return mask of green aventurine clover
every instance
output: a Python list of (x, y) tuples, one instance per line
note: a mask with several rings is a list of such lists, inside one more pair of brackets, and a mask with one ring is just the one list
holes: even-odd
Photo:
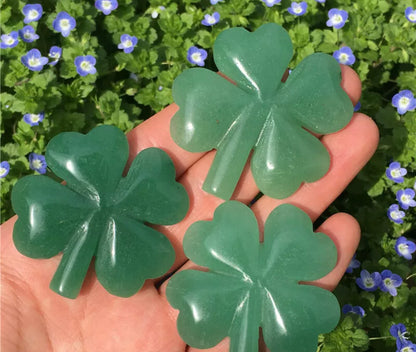
[(339, 321), (340, 311), (336, 297), (330, 292), (319, 287), (298, 283), (317, 279), (326, 275), (335, 266), (337, 258), (336, 247), (327, 235), (320, 233), (313, 233), (312, 224), (307, 214), (290, 204), (281, 205), (271, 213), (266, 222), (264, 232), (264, 242), (260, 244), (258, 226), (255, 216), (247, 206), (233, 200), (219, 206), (215, 212), (213, 220), (196, 222), (188, 230), (184, 239), (185, 254), (196, 264), (207, 267), (210, 271), (187, 270), (174, 274), (167, 287), (167, 297), (171, 305), (180, 311), (177, 322), (178, 330), (185, 343), (197, 348), (210, 348), (229, 335), (231, 352), (252, 352), (257, 350), (260, 326), (267, 346), (272, 352), (307, 352), (316, 351), (319, 333), (330, 332)]
[(353, 113), (353, 106), (349, 98), (340, 86), (341, 78), (340, 66), (332, 56), (320, 53), (313, 54), (304, 59), (292, 72), (285, 83), (281, 81), (291, 59), (293, 51), (289, 35), (280, 25), (268, 23), (251, 33), (242, 28), (231, 28), (219, 34), (214, 45), (214, 59), (219, 71), (235, 82), (235, 85), (216, 73), (203, 68), (192, 68), (185, 71), (175, 79), (173, 87), (173, 98), (180, 108), (173, 118), (171, 124), (171, 134), (177, 144), (188, 151), (200, 152), (218, 149), (215, 158), (203, 186), (204, 190), (224, 199), (229, 199), (233, 192), (252, 150), (251, 169), (257, 185), (263, 193), (276, 198), (284, 198), (292, 194), (303, 181), (312, 182), (322, 177), (329, 168), (329, 154), (320, 141), (305, 129), (320, 134), (332, 133), (341, 129), (350, 121)]
[(73, 132), (62, 133), (52, 139), (47, 147), (46, 158), (48, 165), (56, 175), (66, 181), (66, 187), (46, 176), (27, 176), (18, 181), (13, 190), (12, 203), (18, 219), (14, 227), (13, 237), (16, 248), (23, 254), (32, 258), (49, 258), (63, 251), (63, 256), (50, 285), (51, 289), (67, 298), (76, 298), (79, 292), (93, 256), (95, 256), (95, 270), (98, 279), (107, 291), (115, 295), (125, 297), (131, 296), (139, 290), (146, 279), (158, 277), (166, 273), (174, 262), (175, 253), (168, 239), (162, 234), (150, 227), (145, 223), (169, 225), (179, 221), (186, 215), (189, 201), (184, 187), (175, 181), (175, 171), (173, 163), (165, 152), (156, 148), (150, 148), (139, 153), (132, 163), (126, 177), (121, 177), (128, 158), (128, 142), (122, 131), (114, 127), (102, 125), (85, 135)]

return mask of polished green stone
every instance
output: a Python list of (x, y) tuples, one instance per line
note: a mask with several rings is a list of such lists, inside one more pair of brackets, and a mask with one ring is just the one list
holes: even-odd
[(284, 198), (296, 191), (302, 182), (313, 182), (322, 177), (328, 170), (330, 161), (328, 152), (318, 139), (304, 129), (320, 134), (332, 133), (341, 129), (350, 121), (354, 109), (349, 98), (340, 86), (341, 78), (340, 66), (332, 56), (320, 53), (313, 54), (305, 58), (292, 72), (284, 84), (281, 80), (293, 55), (292, 43), (288, 34), (279, 24), (268, 23), (251, 33), (242, 28), (227, 29), (218, 35), (214, 45), (214, 60), (219, 70), (236, 84), (231, 83), (216, 73), (203, 68), (193, 68), (186, 70), (175, 79), (173, 87), (173, 96), (180, 109), (173, 118), (171, 124), (171, 133), (174, 140), (181, 147), (192, 152), (202, 152), (217, 149), (216, 155), (203, 186), (204, 190), (224, 199), (230, 199), (251, 152), (251, 169), (257, 186), (264, 194), (277, 198)]
[(271, 213), (266, 222), (264, 232), (264, 242), (260, 244), (258, 226), (255, 216), (247, 206), (234, 201), (228, 201), (219, 206), (215, 212), (213, 220), (194, 223), (188, 230), (184, 239), (185, 254), (196, 264), (208, 268), (207, 272), (195, 270), (185, 270), (175, 274), (168, 283), (166, 295), (171, 305), (180, 311), (177, 322), (178, 331), (186, 343), (195, 348), (211, 348), (226, 337), (230, 337), (230, 352), (253, 352), (258, 350), (259, 327), (261, 327), (265, 343), (271, 352), (316, 352), (318, 334), (328, 332), (336, 326), (341, 313), (336, 297), (329, 291), (315, 286), (298, 283), (302, 281), (311, 281), (325, 276), (335, 266), (337, 259), (336, 247), (329, 237), (321, 233), (314, 233), (311, 221), (306, 213), (290, 204), (280, 205)]
[(103, 125), (95, 128), (86, 135), (73, 132), (62, 133), (52, 139), (47, 147), (46, 160), (49, 167), (57, 176), (66, 181), (66, 185), (61, 184), (46, 176), (27, 176), (18, 181), (12, 192), (12, 204), (18, 218), (13, 231), (14, 244), (21, 253), (31, 258), (49, 258), (63, 251), (63, 256), (50, 285), (51, 289), (68, 298), (77, 297), (92, 259), (95, 255), (95, 270), (98, 279), (108, 292), (123, 297), (131, 296), (139, 290), (146, 279), (158, 277), (166, 273), (174, 262), (175, 255), (172, 245), (166, 237), (147, 224), (169, 225), (178, 222), (187, 214), (189, 200), (184, 187), (175, 181), (175, 171), (173, 163), (165, 152), (156, 148), (150, 148), (139, 153), (132, 163), (126, 177), (122, 177), (128, 156), (128, 144), (125, 135), (118, 128)]

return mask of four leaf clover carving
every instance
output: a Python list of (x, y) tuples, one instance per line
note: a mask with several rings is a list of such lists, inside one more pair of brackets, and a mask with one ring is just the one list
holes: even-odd
[(191, 152), (201, 152), (216, 149), (216, 156), (203, 186), (204, 190), (224, 199), (230, 198), (251, 152), (251, 169), (257, 186), (264, 194), (277, 198), (284, 198), (295, 192), (301, 183), (316, 181), (326, 173), (329, 167), (329, 154), (319, 139), (305, 129), (320, 135), (339, 131), (350, 121), (354, 109), (349, 98), (340, 86), (341, 78), (340, 66), (332, 56), (321, 53), (312, 54), (303, 60), (292, 72), (285, 83), (281, 82), (293, 53), (292, 44), (288, 33), (280, 26), (274, 23), (267, 23), (251, 33), (242, 28), (231, 28), (219, 34), (214, 44), (214, 60), (220, 72), (232, 80), (234, 84), (212, 71), (202, 68), (193, 68), (186, 70), (175, 79), (173, 87), (173, 98), (180, 108), (171, 121), (171, 135), (178, 145)]
[(113, 126), (98, 126), (86, 135), (73, 132), (62, 133), (52, 139), (47, 147), (46, 156), (47, 163), (57, 176), (66, 181), (65, 186), (46, 176), (27, 176), (18, 181), (12, 192), (12, 205), (19, 218), (14, 227), (13, 237), (16, 248), (24, 255), (34, 258), (49, 258), (63, 251), (63, 256), (51, 283), (51, 288), (58, 293), (69, 298), (75, 298), (79, 292), (93, 256), (95, 256), (95, 269), (98, 280), (112, 294), (125, 297), (131, 296), (139, 290), (146, 279), (160, 276), (167, 272), (174, 261), (175, 254), (169, 239), (145, 223), (170, 225), (179, 221), (185, 216), (188, 209), (188, 196), (183, 186), (175, 181), (175, 171), (173, 163), (165, 152), (156, 148), (150, 148), (139, 153), (132, 163), (126, 177), (121, 177), (128, 158), (128, 142), (123, 132)]
[(216, 210), (212, 221), (199, 221), (190, 226), (184, 238), (184, 251), (188, 258), (198, 265), (208, 268), (208, 272), (193, 270), (186, 270), (176, 273), (169, 282), (166, 294), (171, 305), (180, 311), (177, 323), (178, 331), (186, 343), (197, 348), (211, 348), (227, 336), (230, 336), (230, 352), (250, 352), (257, 351), (260, 326), (267, 346), (271, 351), (303, 352), (316, 350), (318, 333), (330, 332), (339, 321), (340, 311), (336, 297), (330, 292), (319, 287), (298, 283), (317, 279), (329, 273), (336, 264), (337, 252), (334, 244), (329, 237), (321, 233), (313, 233), (312, 224), (307, 214), (290, 204), (284, 204), (276, 208), (268, 217), (264, 231), (264, 242), (260, 244), (258, 226), (255, 216), (247, 206), (235, 201), (229, 201), (219, 206)]

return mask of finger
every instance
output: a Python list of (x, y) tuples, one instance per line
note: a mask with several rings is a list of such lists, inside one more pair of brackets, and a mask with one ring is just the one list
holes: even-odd
[(359, 244), (360, 237), (361, 233), (359, 224), (352, 216), (345, 213), (338, 213), (327, 219), (316, 231), (324, 233), (330, 237), (336, 246), (338, 256), (335, 268), (323, 278), (307, 283), (324, 288), (328, 290), (334, 290), (343, 276)]
[(142, 123), (127, 134), (127, 138), (129, 143), (129, 159), (128, 164), (129, 166), (138, 153), (143, 150), (150, 147), (156, 147), (165, 151), (171, 158), (175, 166), (177, 176), (179, 176), (194, 163), (206, 153), (194, 153), (186, 151), (177, 145), (173, 140), (170, 134), (170, 121), (173, 116), (179, 109), (176, 104), (171, 104), (147, 120)]
[(357, 73), (353, 69), (348, 66), (340, 64), (342, 78), (341, 82), (341, 86), (350, 98), (354, 107), (358, 102), (361, 95), (361, 81)]
[(321, 140), (330, 154), (331, 162), (329, 170), (325, 176), (317, 181), (312, 183), (305, 183), (291, 196), (283, 200), (279, 200), (264, 196), (255, 203), (252, 208), (259, 220), (259, 225), (262, 230), (264, 222), (272, 210), (280, 204), (287, 203), (292, 204), (307, 212), (313, 222), (331, 204), (346, 187), (368, 161), (374, 153), (377, 147), (379, 135), (377, 125), (367, 116), (360, 113), (356, 113), (348, 126), (338, 132), (324, 136)]

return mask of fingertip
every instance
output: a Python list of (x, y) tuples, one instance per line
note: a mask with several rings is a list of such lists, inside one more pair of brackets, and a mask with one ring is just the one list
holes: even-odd
[(368, 140), (368, 144), (371, 149), (371, 154), (369, 155), (373, 155), (376, 150), (378, 146), (380, 136), (378, 127), (374, 120), (372, 118), (365, 114), (358, 112), (353, 114), (353, 119), (360, 120), (362, 126), (362, 130), (364, 130), (366, 135), (366, 139)]
[(345, 213), (339, 213), (332, 216), (319, 227), (317, 231), (324, 233), (330, 237), (334, 243), (337, 249), (337, 261), (336, 265), (332, 271), (324, 277), (313, 282), (314, 285), (330, 290), (334, 290), (345, 273), (348, 266), (359, 244), (361, 233), (360, 225), (356, 219), (350, 215)]
[(361, 81), (357, 73), (353, 69), (346, 65), (340, 64), (342, 77), (341, 86), (350, 98), (354, 106), (358, 103), (361, 95)]

